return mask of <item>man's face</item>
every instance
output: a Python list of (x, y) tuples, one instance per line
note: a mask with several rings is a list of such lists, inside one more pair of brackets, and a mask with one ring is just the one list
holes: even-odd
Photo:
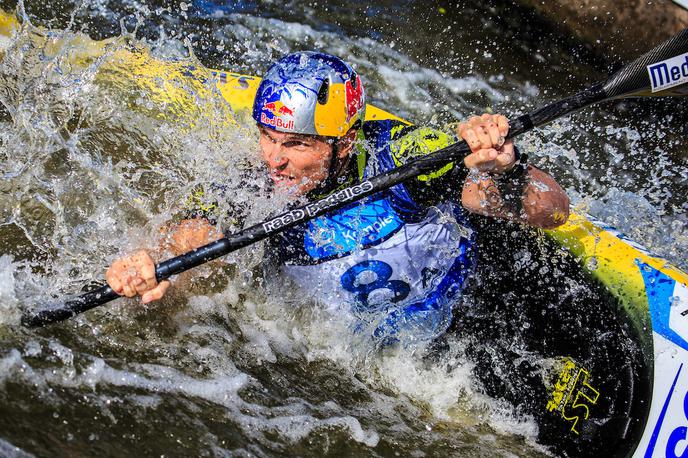
[(269, 175), (277, 187), (296, 196), (301, 196), (314, 189), (326, 179), (332, 158), (332, 144), (321, 137), (299, 134), (285, 133), (259, 126), (260, 132), (260, 146), (262, 158), (269, 170)]

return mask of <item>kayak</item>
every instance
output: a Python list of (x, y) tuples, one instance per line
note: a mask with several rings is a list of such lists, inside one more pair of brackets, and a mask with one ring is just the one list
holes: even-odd
[[(688, 360), (688, 275), (605, 224), (588, 215), (572, 214), (567, 224), (548, 232), (544, 242), (538, 231), (515, 231), (513, 223), (489, 222), (498, 242), (478, 239), (480, 259), (476, 282), (468, 287), (469, 304), (462, 304), (450, 333), (470, 342), (465, 352), (476, 364), (475, 374), (488, 395), (507, 400), (521, 413), (534, 418), (539, 428), (538, 441), (562, 456), (679, 456), (688, 438), (688, 372), (681, 369)], [(68, 58), (71, 65), (86, 67), (98, 61), (98, 72), (123, 75), (153, 102), (173, 108), (159, 116), (193, 125), (203, 114), (197, 100), (219, 93), (229, 109), (223, 123), (234, 124), (248, 116), (260, 78), (222, 70), (211, 70), (188, 61), (165, 61), (152, 57), (146, 49), (130, 49), (118, 45), (113, 39), (86, 44)], [(0, 48), (6, 46), (18, 24), (13, 16), (0, 14)], [(404, 120), (371, 104), (366, 107), (366, 120), (394, 119)], [(488, 222), (479, 218), (474, 222), (479, 229)]]

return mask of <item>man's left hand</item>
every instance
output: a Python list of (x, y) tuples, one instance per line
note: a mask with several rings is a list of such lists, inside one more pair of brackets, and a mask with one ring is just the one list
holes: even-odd
[(509, 127), (507, 118), (502, 115), (483, 114), (481, 117), (475, 116), (466, 121), (459, 124), (457, 132), (462, 139), (466, 141), (472, 152), (463, 159), (467, 169), (496, 174), (502, 174), (512, 169), (516, 161), (513, 142), (505, 138), (508, 133)]

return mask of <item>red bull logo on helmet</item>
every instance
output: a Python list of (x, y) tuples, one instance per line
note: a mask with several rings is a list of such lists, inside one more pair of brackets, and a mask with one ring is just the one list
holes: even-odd
[(277, 128), (288, 130), (294, 130), (294, 120), (292, 119), (287, 121), (281, 118), (276, 116), (269, 118), (265, 113), (261, 113), (261, 116), (260, 120), (262, 124), (271, 126)]
[(293, 121), (294, 111), (279, 100), (275, 101), (263, 103), (262, 111), (260, 117), (261, 123), (280, 129), (290, 130), (294, 130), (294, 119)]
[(262, 108), (263, 111), (267, 111), (275, 117), (281, 117), (284, 115), (294, 117), (294, 111), (279, 100), (271, 102), (265, 102)]

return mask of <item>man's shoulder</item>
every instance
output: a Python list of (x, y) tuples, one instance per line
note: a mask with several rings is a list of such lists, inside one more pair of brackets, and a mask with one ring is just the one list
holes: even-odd
[(401, 146), (411, 146), (418, 145), (425, 146), (432, 151), (442, 148), (457, 141), (457, 137), (453, 134), (440, 129), (427, 126), (409, 124), (398, 120), (368, 120), (363, 125), (363, 131), (367, 139), (371, 140), (380, 138)]
[[(364, 131), (368, 146), (367, 151), (375, 154), (376, 160), (371, 162), (375, 174), (387, 171), (405, 164), (453, 144), (457, 141), (455, 134), (451, 130), (447, 132), (433, 127), (409, 125), (398, 121), (388, 120), (376, 120), (364, 123)], [(427, 173), (419, 175), (413, 180), (409, 180), (402, 185), (391, 189), (403, 193), (404, 199), (414, 201), (413, 208), (423, 208), (447, 200), (457, 195), (456, 187), (458, 183), (463, 183), (463, 178), (452, 173), (455, 164), (451, 162)]]
[(397, 166), (404, 164), (416, 158), (424, 156), (455, 143), (457, 139), (455, 135), (433, 127), (406, 124), (396, 121), (374, 121), (365, 123), (363, 128), (367, 129), (366, 137), (374, 136), (387, 142), (389, 147), (389, 152)]

